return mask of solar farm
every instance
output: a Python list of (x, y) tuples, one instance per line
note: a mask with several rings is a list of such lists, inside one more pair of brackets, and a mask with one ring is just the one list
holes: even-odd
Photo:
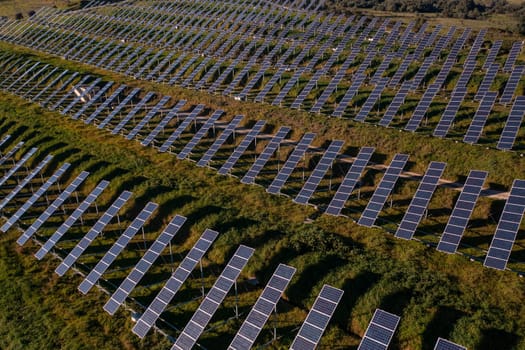
[(72, 8), (42, 7), (26, 19), (0, 18), (0, 294), (0, 305), (5, 304), (0, 320), (0, 348), (205, 349), (435, 349), (525, 349), (525, 123), (525, 57), (523, 40), (495, 35), (491, 30), (433, 24), (421, 20), (330, 13), (322, 0), (141, 1), (91, 1)]

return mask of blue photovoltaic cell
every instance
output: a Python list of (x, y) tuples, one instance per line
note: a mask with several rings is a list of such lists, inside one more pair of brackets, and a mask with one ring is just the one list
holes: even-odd
[(174, 297), (182, 285), (189, 276), (195, 267), (206, 253), (218, 236), (218, 232), (208, 229), (207, 228), (192, 248), (179, 265), (175, 271), (158, 294), (145, 311), (135, 325), (131, 331), (141, 338), (144, 338), (148, 332), (154, 325), (156, 321)]
[(234, 133), (235, 129), (239, 124), (244, 117), (244, 116), (240, 115), (236, 115), (223, 131), (215, 141), (205, 153), (198, 162), (196, 166), (207, 166), (221, 146), (226, 142), (230, 135)]
[(251, 130), (248, 133), (241, 142), (235, 149), (234, 151), (218, 171), (219, 174), (226, 175), (234, 166), (253, 141), (256, 140), (257, 136), (263, 128), (265, 124), (265, 120), (258, 120)]
[(440, 119), (440, 120), (433, 133), (434, 136), (439, 137), (445, 137), (447, 134), (457, 114), (467, 92), (466, 87), (457, 87), (453, 92), (448, 104)]
[(246, 264), (253, 254), (254, 249), (241, 244), (222, 272), (199, 306), (188, 323), (178, 337), (171, 350), (182, 350), (191, 349), (197, 341), (200, 336), (216, 311), (237, 279)]
[(345, 141), (337, 140), (333, 140), (322, 157), (316, 166), (314, 170), (296, 197), (295, 196), (294, 202), (301, 204), (307, 204), (309, 200), (314, 193), (318, 186), (329, 169), (332, 165), (341, 149)]
[(497, 145), (496, 147), (501, 150), (509, 150), (513, 148), (514, 143), (519, 131), (523, 117), (525, 113), (525, 96), (518, 96), (515, 101), (513, 105)]
[(147, 146), (157, 137), (160, 132), (162, 132), (167, 125), (179, 112), (182, 107), (186, 104), (186, 100), (179, 100), (175, 106), (173, 106), (166, 116), (162, 119), (160, 123), (158, 123), (148, 136), (141, 142), (141, 146)]
[(373, 226), (388, 197), (393, 189), (399, 176), (408, 160), (409, 156), (404, 154), (396, 154), (390, 164), (374, 193), (367, 206), (363, 212), (358, 222), (359, 225), (370, 227)]
[(388, 78), (381, 78), (377, 83), (376, 87), (372, 91), (363, 105), (354, 119), (356, 121), (363, 122), (368, 117), (376, 103), (380, 99), (381, 95), (387, 84), (389, 80)]
[(439, 337), (435, 345), (434, 350), (467, 350), (467, 348), (463, 346), (459, 345), (448, 340)]
[(437, 250), (448, 253), (455, 253), (459, 244), (482, 188), (484, 182), (487, 176), (487, 172), (471, 170), (467, 179), (446, 226), (443, 234), (437, 247)]
[(111, 132), (112, 134), (116, 134), (120, 132), (125, 126), (138, 112), (140, 110), (145, 107), (145, 106), (151, 99), (156, 94), (153, 92), (148, 92), (132, 109), (115, 127)]
[(250, 350), (256, 339), (275, 308), (284, 291), (295, 273), (296, 269), (291, 267), (280, 263), (253, 307), (235, 336), (228, 349), (233, 350)]
[(499, 70), (499, 65), (497, 64), (492, 64), (488, 69), (481, 83), (478, 88), (478, 90), (474, 98), (475, 102), (483, 98), (486, 93), (489, 92), (490, 89)]
[(436, 162), (431, 162), (404, 216), (394, 237), (406, 239), (412, 239), (413, 236), (429, 204), (433, 194), (442, 175), (446, 166), (446, 163)]
[(3, 165), (8, 159), (12, 158), (17, 151), (20, 150), (24, 143), (25, 142), (21, 141), (7, 152), (7, 153), (0, 158), (0, 165)]
[(204, 110), (205, 106), (200, 104), (193, 108), (190, 114), (180, 123), (176, 129), (168, 138), (159, 149), (160, 152), (164, 152), (168, 151), (169, 147), (179, 138), (186, 129), (196, 118), (200, 113)]
[(20, 160), (14, 164), (14, 166), (9, 169), (4, 175), (4, 176), (0, 178), (0, 186), (1, 186), (14, 174), (26, 163), (33, 154), (35, 154), (38, 149), (39, 148), (33, 147), (35, 148), (32, 148), (20, 158)]
[(484, 127), (496, 100), (497, 96), (497, 92), (489, 91), (484, 94), (481, 100), (480, 104), (473, 118), (465, 135), (463, 140), (465, 143), (469, 143), (473, 144), (478, 142), (478, 141), (481, 136)]
[(375, 149), (371, 147), (363, 147), (358, 154), (337, 190), (325, 212), (325, 213), (336, 216), (340, 215), (341, 211), (357, 184), (361, 175), (369, 161)]
[(71, 195), (84, 181), (88, 176), (90, 172), (82, 171), (51, 204), (32, 224), (18, 239), (17, 242), (18, 245), (22, 245), (26, 243), (60, 206), (68, 199)]
[(522, 41), (517, 41), (513, 43), (513, 44), (505, 62), (503, 69), (504, 72), (511, 72), (517, 59), (521, 51), (523, 43)]
[(40, 162), (23, 180), (19, 182), (17, 186), (8, 193), (0, 202), (0, 210), (4, 208), (7, 204), (10, 201), (39, 173), (40, 173), (45, 166), (50, 162), (53, 157), (52, 155), (48, 155), (45, 159)]
[(307, 317), (303, 323), (290, 348), (293, 350), (312, 350), (316, 348), (344, 292), (341, 290), (328, 285), (324, 285), (320, 293), (316, 299)]
[(102, 231), (128, 200), (131, 197), (132, 193), (128, 191), (123, 191), (120, 195), (92, 227), (88, 232), (70, 252), (66, 258), (62, 262), (54, 271), (60, 276), (63, 276), (67, 271), (76, 261), (92, 242)]
[(350, 86), (341, 100), (338, 105), (333, 112), (331, 116), (334, 117), (342, 117), (343, 114), (353, 98), (358, 92), (359, 87), (361, 86), (364, 81), (366, 77), (360, 73), (359, 75), (355, 76), (351, 86)]
[(431, 84), (427, 89), (420, 100), (407, 124), (404, 129), (405, 130), (414, 132), (419, 126), (432, 102), (432, 101), (439, 91), (441, 85), (437, 84)]
[(84, 294), (87, 294), (90, 289), (95, 285), (100, 278), (135, 235), (143, 226), (147, 220), (157, 208), (158, 204), (149, 201), (142, 210), (128, 227), (112, 246), (109, 250), (85, 278), (77, 289)]
[(503, 104), (507, 104), (511, 102), (516, 91), (518, 86), (518, 84), (522, 77), (525, 71), (525, 66), (516, 66), (511, 73), (499, 100), (499, 103)]
[(484, 261), (484, 266), (501, 270), (505, 269), (521, 223), (525, 210), (525, 180), (515, 179), (508, 198), (498, 223), (496, 231)]
[(22, 215), (50, 188), (63, 174), (69, 167), (70, 165), (69, 163), (65, 163), (34, 193), (19, 209), (18, 209), (16, 213), (11, 216), (4, 224), (0, 229), (0, 231), (5, 232), (15, 223), (19, 220)]
[(372, 319), (369, 324), (362, 340), (357, 350), (387, 350), (399, 322), (400, 317), (394, 314), (384, 311), (380, 309), (376, 309)]
[(112, 95), (103, 101), (96, 109), (92, 114), (85, 119), (84, 123), (88, 124), (92, 122), (96, 117), (114, 101), (127, 86), (125, 85), (121, 85), (111, 94)]
[(482, 68), (484, 69), (488, 69), (494, 62), (503, 42), (502, 40), (497, 40), (493, 42), (484, 64)]
[(177, 158), (182, 160), (189, 156), (189, 155), (194, 148), (213, 126), (218, 119), (225, 113), (221, 110), (216, 110), (206, 121), (196, 133), (193, 137), (179, 153), (178, 152)]
[(278, 131), (252, 165), (251, 167), (241, 180), (241, 182), (247, 184), (255, 182), (255, 178), (260, 172), (271, 157), (279, 147), (281, 142), (282, 142), (291, 129), (289, 127), (283, 126)]
[(130, 140), (134, 138), (142, 129), (159, 111), (171, 98), (170, 96), (163, 96), (159, 102), (154, 106), (138, 124), (130, 131), (128, 135), (126, 135), (126, 139)]
[(306, 133), (296, 146), (279, 172), (275, 178), (267, 189), (267, 192), (276, 194), (280, 192), (281, 189), (288, 179), (299, 162), (306, 152), (311, 143), (317, 134), (314, 133)]
[(140, 281), (149, 269), (180, 229), (185, 222), (186, 218), (177, 214), (170, 222), (133, 269), (107, 302), (104, 306), (104, 310), (110, 314), (113, 315), (119, 307)]
[(73, 225), (91, 205), (93, 203), (109, 184), (109, 181), (103, 180), (92, 191), (84, 200), (66, 220), (62, 224), (55, 232), (42, 246), (37, 252), (34, 256), (40, 261), (57, 243)]

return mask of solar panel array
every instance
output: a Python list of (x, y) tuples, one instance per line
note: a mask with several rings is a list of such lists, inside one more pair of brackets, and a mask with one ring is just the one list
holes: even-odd
[(514, 180), (509, 196), (506, 202), (491, 243), (484, 262), (484, 266), (502, 270), (505, 269), (523, 217), (525, 210), (525, 180)]
[(182, 350), (192, 348), (217, 310), (229, 291), (233, 286), (248, 261), (254, 253), (254, 249), (243, 245), (240, 245), (208, 293), (182, 331), (179, 335), (172, 348)]
[(198, 240), (184, 258), (160, 291), (137, 322), (132, 331), (141, 338), (144, 338), (171, 301), (196, 266), (204, 256), (218, 236), (218, 232), (210, 229), (206, 229)]
[(441, 162), (431, 162), (406, 212), (395, 234), (396, 238), (410, 239), (412, 238), (420, 222), (423, 217), (446, 166), (446, 164)]
[(186, 218), (177, 214), (170, 222), (129, 274), (112, 295), (104, 306), (104, 310), (112, 316), (144, 276), (151, 266), (157, 259), (163, 251), (180, 229), (185, 222)]
[(289, 349), (302, 350), (315, 349), (317, 346), (327, 326), (329, 321), (333, 315), (337, 306), (341, 299), (343, 294), (342, 290), (332, 287), (328, 285), (324, 285), (314, 303), (293, 342)]
[(257, 337), (275, 309), (278, 302), (297, 269), (283, 264), (279, 264), (266, 286), (260, 295), (233, 339), (228, 348), (234, 350), (251, 349)]
[(90, 289), (94, 286), (107, 269), (141, 228), (142, 228), (146, 221), (158, 207), (157, 203), (149, 202), (142, 210), (102, 258), (86, 277), (79, 286), (78, 290), (84, 294), (87, 294)]
[(109, 207), (106, 211), (97, 221), (81, 240), (77, 244), (69, 253), (55, 270), (55, 271), (59, 276), (63, 276), (71, 267), (93, 241), (104, 229), (118, 212), (131, 197), (132, 193), (128, 191), (124, 191), (119, 196)]
[(103, 180), (98, 184), (77, 208), (73, 212), (60, 226), (53, 234), (41, 247), (34, 256), (40, 261), (56, 244), (66, 233), (73, 225), (84, 213), (95, 201), (100, 195), (107, 187), (109, 185), (109, 181)]
[(184, 147), (177, 155), (177, 159), (184, 159), (189, 156), (191, 152), (200, 140), (204, 137), (217, 121), (225, 112), (221, 110), (216, 110), (206, 121), (196, 133), (193, 137)]
[(373, 226), (388, 197), (393, 189), (402, 170), (408, 160), (409, 155), (401, 154), (396, 154), (390, 164), (374, 193), (367, 206), (363, 212), (358, 222), (359, 225), (371, 227)]
[(399, 322), (400, 317), (396, 315), (377, 308), (359, 345), (358, 350), (387, 350)]
[(434, 350), (467, 350), (467, 348), (463, 346), (459, 345), (448, 340), (439, 337), (435, 345)]
[(500, 138), (496, 147), (501, 150), (508, 150), (512, 149), (520, 128), (523, 117), (525, 113), (525, 96), (518, 96), (515, 100), (506, 122), (503, 130), (500, 136)]
[(464, 231), (467, 225), (484, 182), (487, 176), (487, 172), (474, 170), (470, 172), (463, 188), (443, 233), (437, 248), (440, 251), (448, 253), (455, 253), (462, 237)]

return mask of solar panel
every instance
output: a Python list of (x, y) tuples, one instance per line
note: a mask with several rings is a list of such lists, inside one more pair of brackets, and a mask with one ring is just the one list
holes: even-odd
[[(0, 146), (1, 146), (11, 138), (11, 136), (12, 135), (8, 134), (3, 137), (2, 138), (0, 141)], [(1, 156), (1, 152), (0, 154)]]
[(497, 226), (496, 231), (484, 261), (484, 266), (501, 270), (505, 269), (523, 217), (525, 210), (525, 180), (520, 180), (516, 179), (514, 181)]
[(408, 160), (409, 156), (405, 154), (396, 154), (391, 162), (368, 204), (361, 216), (358, 222), (359, 225), (370, 227), (373, 226), (388, 197), (393, 189), (399, 176)]
[(336, 158), (342, 147), (345, 141), (337, 140), (333, 140), (322, 157), (316, 166), (314, 170), (308, 179), (305, 183), (300, 191), (293, 201), (300, 204), (307, 204), (309, 200), (315, 191), (330, 167)]
[(96, 102), (113, 86), (114, 82), (110, 81), (105, 84), (91, 99), (84, 103), (80, 109), (72, 116), (72, 119), (76, 120), (77, 119), (90, 107)]
[(334, 117), (341, 117), (353, 98), (358, 92), (359, 87), (361, 86), (365, 79), (365, 75), (355, 75), (351, 85), (348, 89), (343, 97), (333, 112), (331, 116)]
[(255, 182), (255, 178), (260, 172), (271, 157), (279, 147), (281, 143), (290, 131), (291, 129), (285, 126), (281, 127), (262, 152), (256, 160), (248, 171), (241, 180), (241, 182), (247, 184)]
[(148, 332), (153, 326), (157, 320), (196, 266), (206, 253), (218, 236), (218, 232), (208, 229), (206, 229), (199, 239), (182, 261), (167, 282), (136, 323), (132, 330), (139, 338), (144, 338)]
[[(390, 79), (391, 78), (382, 77), (382, 76), (390, 65), (391, 61), (394, 59), (395, 53), (391, 52), (386, 55), (384, 59), (379, 66), (370, 80), (371, 83), (376, 84), (380, 83), (382, 78), (383, 79), (388, 79), (387, 84)], [(386, 87), (386, 82), (385, 85)]]
[(492, 66), (501, 47), (503, 42), (502, 40), (497, 40), (493, 42), (491, 47), (484, 64), (482, 69), (487, 69)]
[(204, 69), (208, 64), (211, 59), (210, 57), (205, 57), (200, 63), (188, 76), (180, 85), (183, 87), (186, 87), (192, 84), (194, 79), (198, 73)]
[[(401, 63), (400, 65), (390, 80), (388, 86), (392, 88), (398, 85), (406, 71), (414, 59), (414, 55), (407, 55)], [(411, 88), (411, 83), (410, 86)]]
[(463, 141), (466, 143), (470, 143), (472, 144), (477, 143), (481, 135), (486, 122), (489, 115), (493, 107), (497, 97), (497, 92), (488, 91), (482, 98), (479, 106), (464, 137)]
[(186, 104), (187, 100), (179, 100), (176, 105), (172, 107), (172, 108), (164, 118), (156, 126), (150, 133), (141, 143), (142, 146), (146, 146), (150, 144), (166, 126), (179, 112), (182, 107)]
[(103, 129), (115, 116), (121, 112), (121, 110), (142, 90), (139, 88), (135, 88), (113, 109), (111, 112), (97, 127), (99, 129)]
[(388, 78), (383, 78), (379, 80), (376, 86), (372, 91), (358, 113), (353, 120), (363, 122), (366, 118), (371, 112), (376, 103), (379, 99), (389, 80)]
[(100, 78), (96, 78), (91, 84), (86, 87), (82, 89), (80, 94), (74, 93), (76, 94), (75, 98), (71, 101), (69, 105), (67, 105), (61, 112), (60, 110), (60, 114), (64, 115), (68, 113), (77, 103), (91, 92), (101, 80)]
[(125, 85), (120, 85), (104, 102), (99, 105), (96, 109), (90, 116), (86, 118), (84, 122), (87, 124), (91, 123), (100, 113), (103, 110), (109, 106), (120, 94), (127, 86)]
[(481, 191), (482, 186), (487, 176), (487, 172), (471, 170), (454, 208), (436, 250), (448, 253), (455, 253), (456, 251), (473, 210), (476, 202)]
[[(49, 83), (34, 96), (31, 100), (33, 102), (37, 101), (40, 97), (44, 95), (50, 88), (54, 86), (69, 72), (68, 70), (64, 70), (52, 81)], [(79, 73), (75, 72), (72, 74), (76, 77)], [(55, 70), (54, 70), (49, 74), (52, 75)], [(47, 99), (43, 103), (44, 106), (47, 100)]]
[(266, 286), (235, 336), (228, 349), (233, 350), (247, 350), (251, 349), (258, 335), (271, 315), (283, 293), (297, 269), (280, 263)]
[(198, 162), (196, 166), (207, 166), (221, 146), (223, 145), (232, 133), (234, 133), (235, 129), (239, 124), (244, 117), (245, 116), (239, 115), (235, 116), (215, 141), (205, 153)]
[(12, 148), (4, 155), (0, 158), (0, 165), (3, 165), (7, 160), (12, 158), (17, 151), (20, 150), (24, 143), (25, 142), (21, 141)]
[(302, 138), (297, 145), (275, 178), (267, 189), (267, 192), (275, 194), (279, 193), (282, 187), (288, 179), (299, 162), (306, 152), (309, 146), (315, 137), (315, 133), (306, 133)]
[(146, 115), (130, 132), (126, 137), (127, 140), (130, 140), (134, 138), (151, 119), (158, 113), (160, 109), (166, 105), (171, 98), (170, 96), (163, 96), (160, 100)]
[(56, 244), (63, 236), (83, 214), (105, 189), (109, 185), (109, 181), (103, 180), (98, 184), (84, 200), (66, 220), (62, 224), (37, 252), (34, 256), (40, 261)]
[(182, 160), (189, 156), (191, 152), (198, 143), (208, 132), (212, 128), (215, 123), (225, 112), (221, 110), (216, 110), (206, 121), (196, 133), (193, 137), (179, 153), (178, 152), (177, 158)]
[(32, 224), (17, 240), (17, 244), (21, 246), (27, 242), (37, 231), (51, 216), (71, 195), (78, 187), (82, 184), (89, 174), (89, 172), (83, 171), (68, 185), (52, 203)]
[(512, 47), (508, 55), (505, 63), (503, 69), (504, 72), (509, 72), (513, 70), (514, 66), (515, 63), (521, 51), (523, 43), (522, 41), (518, 41), (514, 42)]
[(3, 225), (0, 229), (0, 231), (5, 232), (14, 225), (27, 210), (45, 193), (49, 187), (57, 181), (60, 176), (69, 168), (70, 164), (69, 163), (65, 163), (34, 193), (19, 209), (18, 209), (16, 213), (11, 216)]
[(500, 98), (499, 103), (503, 104), (507, 104), (511, 102), (514, 95), (518, 86), (518, 84), (525, 71), (525, 66), (516, 66), (512, 71), (510, 76), (506, 84), (503, 92)]
[(237, 250), (224, 269), (221, 274), (195, 312), (192, 317), (178, 337), (171, 349), (174, 350), (180, 350), (191, 349), (202, 333), (216, 311), (239, 276), (242, 270), (252, 255), (253, 255), (254, 249), (240, 244)]
[(497, 64), (492, 64), (488, 69), (486, 74), (478, 89), (478, 90), (474, 98), (474, 100), (478, 100), (482, 99), (485, 94), (490, 90), (491, 85), (492, 85), (497, 74), (499, 69), (499, 65)]
[(336, 192), (325, 212), (330, 215), (336, 216), (340, 215), (341, 211), (349, 197), (358, 183), (360, 177), (371, 157), (375, 149), (372, 147), (363, 147), (355, 159)]
[(227, 160), (218, 171), (219, 174), (226, 175), (234, 166), (253, 141), (255, 140), (257, 136), (263, 128), (265, 124), (265, 120), (259, 120), (248, 133), (241, 142), (235, 149), (234, 151)]
[(198, 104), (200, 105), (195, 106), (191, 112), (180, 124), (176, 129), (168, 138), (159, 149), (160, 152), (164, 152), (168, 151), (169, 147), (179, 138), (186, 129), (196, 118), (204, 109), (205, 106), (202, 104)]
[(439, 337), (435, 345), (434, 350), (467, 350), (467, 348), (463, 346), (459, 345), (448, 340)]
[(5, 88), (5, 90), (10, 91), (14, 88), (17, 83), (31, 72), (39, 65), (40, 65), (40, 62), (36, 62), (27, 70), (23, 73), (19, 75), (18, 76), (10, 85)]
[(149, 101), (156, 94), (153, 92), (148, 92), (132, 109), (117, 125), (111, 132), (112, 134), (116, 134), (120, 132), (124, 127), (138, 112), (140, 110), (145, 107), (145, 106)]
[(403, 130), (414, 132), (418, 128), (433, 100), (439, 91), (441, 85), (437, 84), (431, 84), (428, 88), (423, 95), (421, 99), (415, 109), (412, 116)]
[(412, 200), (396, 232), (395, 237), (411, 240), (429, 204), (440, 178), (442, 175), (446, 166), (446, 163), (438, 162), (431, 162)]
[[(72, 95), (74, 91), (86, 83), (92, 76), (86, 75), (81, 79), (79, 83), (78, 83), (64, 94), (57, 102), (48, 108), (53, 111), (55, 110), (65, 102), (67, 98)], [(42, 105), (46, 106), (49, 101), (58, 93), (62, 91), (70, 85), (76, 76), (74, 73), (69, 79), (56, 90), (53, 93)]]
[(50, 67), (50, 64), (47, 64), (43, 66), (28, 79), (15, 90), (15, 94), (20, 95), (24, 95), (23, 90), (23, 89), (31, 83), (41, 75), (46, 69)]
[(131, 240), (140, 229), (142, 228), (146, 221), (159, 206), (155, 203), (149, 201), (142, 210), (128, 227), (112, 246), (109, 250), (85, 278), (79, 286), (78, 289), (81, 293), (85, 294), (96, 284), (99, 279)]
[(380, 309), (376, 309), (363, 338), (357, 350), (387, 350), (399, 322), (400, 317), (394, 314), (384, 311)]
[(120, 195), (97, 221), (88, 232), (70, 252), (67, 256), (55, 270), (55, 271), (59, 276), (63, 276), (67, 271), (76, 261), (85, 250), (110, 222), (111, 220), (129, 199), (131, 197), (132, 193), (128, 191), (123, 191)]
[(187, 220), (184, 216), (176, 215), (170, 222), (133, 269), (107, 302), (104, 306), (104, 310), (110, 314), (113, 315), (144, 276), (163, 251)]
[(15, 165), (8, 170), (0, 180), (0, 186), (1, 186), (14, 174), (28, 161), (31, 156), (35, 154), (38, 149), (39, 148), (33, 147), (35, 148), (32, 148), (26, 153), (21, 157), (19, 161), (15, 163)]
[(293, 342), (289, 349), (296, 350), (312, 350), (316, 348), (344, 292), (341, 290), (328, 285), (324, 285), (307, 316)]
[(496, 147), (501, 150), (508, 150), (512, 149), (515, 140), (518, 134), (523, 117), (525, 113), (525, 96), (518, 96), (515, 100), (499, 140)]
[(52, 155), (48, 155), (26, 176), (23, 180), (19, 182), (17, 186), (8, 193), (0, 202), (0, 210), (4, 208), (7, 204), (10, 201), (29, 183), (30, 183), (33, 178), (50, 162), (53, 157)]
[(466, 95), (467, 91), (466, 87), (457, 87), (453, 92), (451, 96), (448, 104), (440, 119), (440, 120), (433, 133), (434, 136), (439, 137), (445, 137), (449, 131), (463, 101)]
[(382, 119), (380, 120), (378, 124), (385, 127), (389, 126), (392, 121), (403, 103), (410, 90), (411, 83), (409, 81), (405, 81), (399, 90), (383, 115)]

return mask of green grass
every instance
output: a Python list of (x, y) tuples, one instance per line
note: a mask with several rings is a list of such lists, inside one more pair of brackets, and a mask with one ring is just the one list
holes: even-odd
[[(278, 263), (287, 263), (297, 268), (298, 272), (287, 290), (276, 321), (279, 338), (270, 348), (283, 348), (289, 345), (322, 285), (328, 283), (345, 290), (345, 295), (321, 344), (322, 348), (351, 348), (357, 345), (375, 308), (380, 307), (399, 314), (403, 318), (394, 340), (394, 347), (408, 349), (430, 349), (438, 336), (446, 337), (475, 349), (519, 349), (525, 347), (525, 312), (522, 301), (524, 296), (523, 280), (512, 273), (492, 271), (463, 257), (442, 255), (420, 243), (399, 241), (379, 229), (365, 229), (344, 218), (320, 216), (310, 225), (303, 221), (314, 213), (311, 208), (293, 204), (289, 199), (268, 195), (260, 187), (240, 185), (235, 178), (218, 176), (211, 170), (197, 168), (188, 161), (178, 162), (171, 156), (109, 134), (3, 94), (0, 99), (1, 123), (2, 132), (16, 134), (17, 141), (39, 133), (27, 146), (39, 145), (43, 149), (48, 149), (63, 161), (76, 161), (77, 171), (91, 167), (93, 171), (89, 184), (82, 189), (85, 194), (100, 178), (112, 179), (110, 191), (101, 200), (105, 204), (121, 190), (130, 188), (136, 195), (126, 208), (121, 228), (149, 199), (159, 203), (162, 209), (146, 227), (146, 238), (149, 243), (171, 216), (178, 213), (189, 218), (185, 232), (174, 240), (175, 265), (206, 227), (217, 229), (221, 234), (205, 261), (205, 286), (209, 287), (238, 244), (243, 243), (256, 248), (256, 252), (243, 274), (239, 284), (239, 305), (242, 312), (247, 312)], [(52, 273), (58, 261), (51, 256), (38, 263), (32, 256), (37, 247), (32, 244), (22, 250), (15, 249), (13, 240), (20, 234), (12, 229), (2, 242), (2, 262), (7, 280), (17, 280), (18, 289), (0, 296), (0, 309), (7, 310), (28, 308), (32, 317), (21, 323), (0, 322), (0, 333), (9, 334), (7, 343), (26, 342), (26, 347), (49, 348), (78, 344), (78, 348), (167, 348), (157, 337), (148, 336), (145, 345), (128, 333), (131, 326), (128, 312), (120, 311), (116, 319), (107, 317), (101, 308), (107, 297), (94, 290), (86, 298), (75, 291), (80, 279), (70, 274), (59, 280)], [(233, 319), (225, 324), (220, 320), (233, 316), (234, 297), (230, 295), (212, 322), (214, 330), (203, 335), (200, 342), (209, 348), (221, 348), (229, 342), (241, 322)], [(166, 316), (172, 323), (181, 328), (197, 306), (197, 302), (178, 304), (199, 295), (200, 278), (194, 277), (186, 285)], [(132, 295), (147, 305), (160, 287), (157, 283), (166, 278), (171, 269), (167, 253), (146, 278), (151, 287), (140, 287)], [(116, 266), (131, 266), (141, 254), (142, 239), (138, 237), (117, 261)], [(104, 252), (118, 235), (118, 226), (112, 225), (114, 232), (97, 239), (90, 252)], [(75, 227), (58, 246), (65, 253), (76, 243), (72, 239), (86, 232), (87, 227)], [(64, 217), (54, 217), (38, 234), (42, 238), (49, 236)], [(117, 284), (129, 272), (129, 268), (112, 272), (105, 276)], [(262, 284), (255, 290), (244, 281), (254, 275)], [(97, 260), (96, 256), (85, 256), (81, 263), (91, 267)], [(271, 328), (261, 334), (259, 345), (271, 339)], [(438, 207), (445, 205), (446, 193), (438, 195)], [(67, 324), (74, 324), (76, 332), (66, 331)], [(488, 215), (484, 206), (477, 215)], [(56, 338), (41, 334), (58, 334)], [(107, 338), (113, 334), (119, 334), (118, 338)]]

